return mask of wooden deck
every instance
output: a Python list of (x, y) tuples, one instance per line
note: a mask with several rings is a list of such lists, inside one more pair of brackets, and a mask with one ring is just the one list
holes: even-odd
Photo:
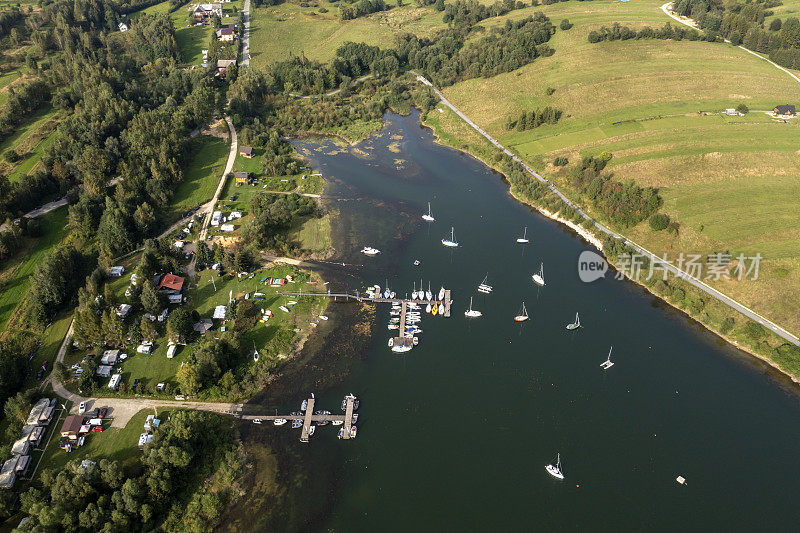
[(312, 397), (307, 400), (307, 408), (305, 412), (304, 422), (302, 427), (300, 440), (303, 442), (309, 442), (309, 429), (311, 426), (313, 415), (315, 400), (316, 399)]

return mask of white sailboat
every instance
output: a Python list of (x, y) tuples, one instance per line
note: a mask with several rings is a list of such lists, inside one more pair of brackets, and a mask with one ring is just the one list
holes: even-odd
[(604, 370), (607, 370), (613, 366), (615, 364), (610, 359), (613, 348), (613, 346), (612, 345), (609, 351), (607, 359), (600, 365)]
[(426, 306), (425, 311), (427, 313), (431, 313), (432, 309), (432, 307), (430, 303), (429, 302)]
[(438, 299), (439, 301), (443, 301), (445, 296), (445, 288), (443, 287), (441, 287), (439, 292), (438, 295)]
[(525, 244), (529, 243), (529, 240), (527, 238), (527, 226), (526, 228), (525, 226), (523, 235), (521, 238), (517, 238), (516, 242), (519, 243)]
[(465, 312), (465, 316), (468, 317), (479, 317), (483, 315), (480, 311), (472, 309), (472, 303), (473, 299), (471, 296), (470, 301), (470, 305), (469, 309)]
[(560, 454), (557, 454), (557, 460), (555, 464), (550, 464), (545, 467), (547, 472), (552, 476), (560, 480), (564, 480), (564, 475), (561, 467), (560, 460)]
[(429, 284), (428, 289), (426, 293), (426, 298), (428, 301), (432, 301), (433, 299), (433, 294), (430, 288), (430, 281)]
[(488, 279), (488, 272), (484, 279), (478, 286), (478, 292), (485, 293), (483, 294), (488, 294), (492, 292), (494, 288), (486, 283)]
[(422, 219), (428, 222), (432, 222), (436, 219), (432, 216), (431, 211), (431, 206), (429, 201), (428, 203), (428, 210), (427, 214), (422, 215)]
[(545, 283), (543, 272), (543, 263), (540, 263), (540, 270), (538, 273), (534, 273), (532, 276), (533, 281), (537, 284), (544, 287)]
[(416, 288), (416, 284), (414, 281), (414, 286), (413, 291), (411, 297), (412, 300), (416, 300), (418, 294)]
[(455, 228), (451, 227), (451, 235), (450, 239), (443, 239), (441, 240), (442, 244), (446, 247), (458, 247), (459, 245), (454, 236), (454, 229)]
[(576, 311), (576, 315), (575, 320), (573, 323), (567, 325), (566, 328), (568, 330), (573, 330), (578, 328), (581, 327), (579, 316), (579, 315)]
[(529, 318), (524, 302), (523, 301), (521, 310), (518, 315), (514, 317), (514, 320), (518, 322), (523, 322), (528, 320)]
[(366, 254), (364, 255), (372, 256), (376, 255), (380, 253), (380, 250), (377, 249), (372, 247), (367, 246), (363, 248), (362, 247), (361, 253)]

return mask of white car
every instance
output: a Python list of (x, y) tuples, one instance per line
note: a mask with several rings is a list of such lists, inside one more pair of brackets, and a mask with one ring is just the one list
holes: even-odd
[(253, 423), (256, 424), (262, 424), (262, 419), (253, 419)]
[(80, 414), (84, 414), (86, 410), (86, 402), (82, 402), (79, 404), (78, 413)]

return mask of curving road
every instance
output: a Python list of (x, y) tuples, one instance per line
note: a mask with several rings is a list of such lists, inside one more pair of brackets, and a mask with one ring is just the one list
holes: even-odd
[(569, 199), (557, 188), (545, 178), (540, 175), (514, 154), (507, 149), (487, 133), (447, 100), (437, 88), (428, 80), (422, 76), (412, 71), (416, 76), (417, 80), (431, 88), (443, 103), (474, 129), (504, 153), (520, 164), (524, 169), (540, 182), (544, 184), (565, 203), (577, 212), (585, 219), (590, 221), (596, 229), (605, 234), (621, 240), (641, 255), (645, 256), (652, 262), (717, 299), (768, 329), (792, 344), (800, 347), (800, 338), (744, 305), (659, 257), (642, 246), (619, 234), (591, 218), (584, 210)]
[(199, 241), (205, 240), (208, 228), (213, 212), (214, 208), (225, 185), (227, 175), (231, 172), (237, 155), (238, 147), (238, 140), (236, 131), (229, 116), (225, 116), (225, 120), (231, 134), (231, 146), (227, 162), (212, 200), (204, 206), (201, 207), (201, 212), (207, 209), (206, 216), (204, 220), (202, 228), (199, 234)]

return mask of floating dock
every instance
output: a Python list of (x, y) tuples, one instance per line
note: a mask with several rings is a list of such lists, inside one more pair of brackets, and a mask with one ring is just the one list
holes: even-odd
[[(307, 399), (307, 407), (305, 412), (302, 416), (303, 422), (300, 439), (301, 442), (309, 442), (310, 439), (309, 430), (313, 422), (328, 422), (341, 421), (344, 429), (342, 439), (349, 440), (351, 436), (352, 421), (355, 410), (355, 405), (356, 397), (350, 394), (345, 397), (346, 402), (345, 409), (345, 414), (325, 414), (327, 415), (314, 414), (315, 398), (312, 397)], [(271, 421), (282, 419), (289, 421), (299, 419), (300, 415), (264, 415), (250, 414), (248, 415), (241, 415), (239, 419), (252, 421), (254, 420)]]
[(421, 299), (385, 298), (381, 296), (376, 297), (362, 296), (357, 293), (355, 294), (326, 292), (328, 293), (302, 292), (277, 292), (276, 294), (284, 296), (293, 296), (297, 297), (308, 296), (327, 297), (336, 299), (340, 298), (362, 302), (400, 304), (407, 303), (414, 303), (423, 306), (436, 304), (443, 310), (439, 313), (444, 317), (450, 317), (452, 300), (451, 297), (451, 292), (448, 288), (445, 292), (444, 299), (440, 300), (436, 299), (431, 300)]

